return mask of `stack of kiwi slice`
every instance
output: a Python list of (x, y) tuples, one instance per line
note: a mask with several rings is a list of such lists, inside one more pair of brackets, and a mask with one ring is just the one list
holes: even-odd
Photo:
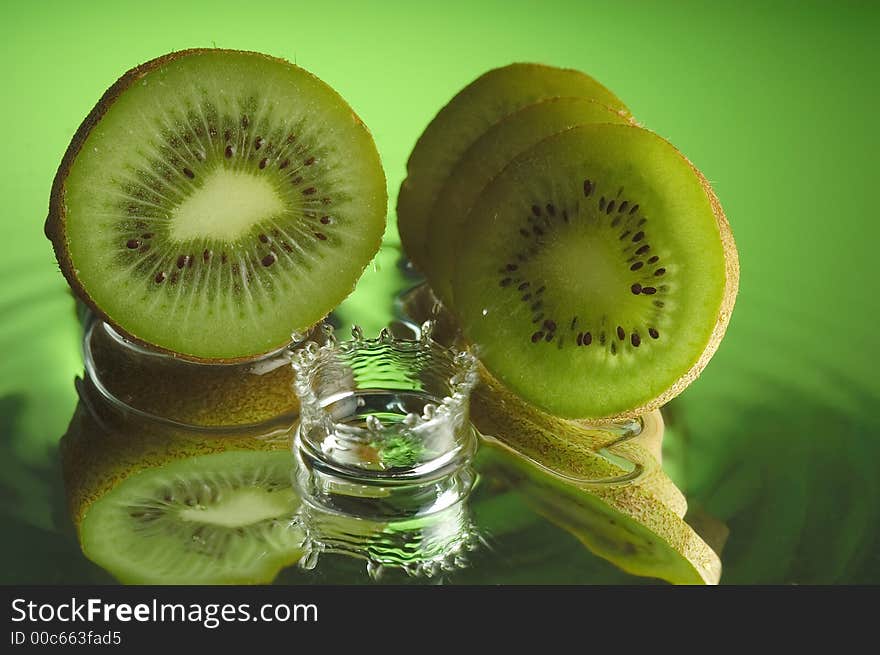
[(85, 554), (123, 581), (141, 583), (265, 583), (301, 556), (302, 533), (290, 524), (299, 503), (290, 481), (294, 462), (288, 439), (265, 440), (266, 434), (288, 436), (298, 412), (291, 367), (277, 354), (314, 328), (350, 292), (379, 247), (385, 224), (387, 197), (385, 177), (373, 139), (361, 120), (338, 93), (306, 70), (285, 61), (254, 52), (204, 49), (170, 53), (126, 72), (104, 94), (76, 132), (55, 176), (45, 228), (61, 269), (76, 296), (98, 319), (86, 342), (89, 376), (79, 389), (90, 404), (78, 407), (63, 442), (63, 460), (71, 513)]
[[(397, 203), (399, 233), (409, 259), (426, 276), (430, 289), (412, 291), (403, 302), (415, 320), (436, 319), (435, 337), (472, 347), (480, 358), (482, 382), (472, 396), (472, 419), (492, 448), (512, 448), (507, 472), (519, 479), (527, 469), (538, 496), (585, 498), (583, 491), (608, 512), (590, 529), (566, 524), (598, 553), (612, 541), (630, 544), (611, 558), (634, 572), (660, 553), (669, 560), (669, 580), (717, 582), (721, 569), (717, 557), (683, 520), (688, 504), (660, 467), (661, 407), (696, 379), (716, 350), (727, 328), (738, 287), (738, 258), (730, 227), (708, 180), (673, 145), (637, 123), (622, 101), (597, 81), (580, 72), (530, 64), (514, 64), (485, 73), (457, 94), (433, 119), (415, 145)], [(608, 446), (608, 423), (635, 418), (645, 426), (644, 435), (626, 444)], [(622, 474), (619, 462), (648, 461), (647, 468), (632, 484), (602, 486), (590, 482)]]
[(436, 295), (454, 315), (488, 371), (519, 396), (543, 411), (566, 418), (600, 420), (638, 416), (657, 408), (682, 391), (701, 372), (716, 349), (728, 325), (738, 285), (738, 258), (731, 231), (719, 202), (704, 176), (669, 142), (636, 124), (621, 100), (584, 73), (528, 64), (516, 64), (490, 71), (463, 89), (438, 113), (415, 145), (398, 198), (398, 226), (407, 254), (426, 277)]

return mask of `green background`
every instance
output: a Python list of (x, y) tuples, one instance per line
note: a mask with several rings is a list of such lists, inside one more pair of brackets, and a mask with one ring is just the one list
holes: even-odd
[[(705, 373), (669, 410), (676, 436), (669, 461), (693, 502), (728, 523), (732, 533), (724, 555), (727, 582), (880, 582), (880, 506), (877, 345), (880, 287), (870, 259), (878, 252), (880, 216), (869, 194), (876, 191), (878, 135), (874, 122), (878, 107), (880, 10), (875, 3), (824, 2), (428, 2), (106, 1), (5, 3), (0, 11), (0, 76), (3, 88), (0, 243), (0, 508), (13, 536), (4, 546), (26, 575), (53, 553), (50, 536), (62, 519), (52, 515), (51, 456), (76, 402), (71, 378), (81, 371), (78, 327), (70, 298), (42, 230), (52, 178), (71, 135), (105, 88), (128, 68), (173, 49), (213, 46), (257, 50), (293, 60), (336, 87), (372, 130), (387, 170), (390, 198), (386, 256), (397, 242), (392, 209), (409, 150), (430, 118), (461, 87), (489, 68), (517, 61), (536, 61), (585, 70), (615, 91), (643, 124), (676, 144), (712, 181), (734, 229), (742, 267), (741, 291), (728, 335)], [(368, 309), (398, 284), (392, 255), (373, 266), (348, 307), (371, 332), (386, 318)]]

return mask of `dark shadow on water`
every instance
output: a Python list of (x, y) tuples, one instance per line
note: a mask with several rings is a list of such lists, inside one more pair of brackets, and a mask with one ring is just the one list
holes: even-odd
[(782, 387), (777, 381), (755, 375), (749, 382), (754, 387), (750, 398), (727, 399), (719, 397), (675, 405), (669, 417), (686, 444), (682, 449), (688, 497), (728, 524), (731, 533), (725, 549), (723, 583), (830, 584), (880, 582), (880, 422), (876, 413), (879, 399), (832, 370), (818, 370), (839, 395), (842, 391), (851, 402), (846, 410), (814, 394)]
[(112, 577), (84, 557), (81, 552), (67, 510), (57, 446), (50, 447), (38, 466), (22, 460), (13, 447), (13, 440), (25, 402), (22, 395), (8, 395), (0, 398), (0, 519), (5, 537), (0, 540), (0, 558), (4, 563), (0, 577), (0, 584), (103, 584), (114, 583)]

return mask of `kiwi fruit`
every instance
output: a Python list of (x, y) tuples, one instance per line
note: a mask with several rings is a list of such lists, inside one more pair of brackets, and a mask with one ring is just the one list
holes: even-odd
[(76, 132), (55, 177), (45, 229), (69, 285), (92, 309), (127, 338), (193, 360), (238, 361), (276, 350), (316, 323), (351, 292), (359, 276), (379, 248), (388, 204), (385, 177), (371, 134), (346, 102), (330, 87), (306, 71), (283, 60), (253, 52), (201, 49), (170, 53), (128, 71), (109, 88)]
[(245, 434), (221, 437), (181, 431), (174, 433), (154, 430), (149, 423), (130, 419), (122, 423), (108, 423), (80, 402), (61, 442), (62, 465), (70, 511), (84, 555), (126, 584), (245, 584), (270, 582), (281, 568), (295, 563), (302, 555), (303, 532), (290, 524), (300, 504), (290, 479), (295, 460), (286, 441), (265, 440)]
[[(272, 423), (292, 425), (296, 420), (299, 412), (299, 402), (294, 389), (295, 374), (285, 350), (270, 356), (237, 365), (196, 363), (169, 357), (160, 353), (140, 348), (126, 340), (101, 321), (92, 324), (86, 334), (86, 353), (91, 369), (90, 383), (101, 385), (104, 393), (141, 412), (185, 424), (209, 427)], [(314, 330), (309, 338), (320, 339), (319, 330)]]
[(678, 150), (654, 133), (632, 125), (592, 124), (575, 127), (549, 137), (512, 160), (481, 194), (468, 215), (457, 243), (453, 296), (463, 332), (492, 376), (531, 404), (556, 416), (597, 420), (638, 416), (664, 405), (697, 377), (714, 353), (728, 325), (738, 286), (738, 259), (731, 230), (718, 201), (706, 180)]
[(525, 106), (553, 97), (578, 97), (591, 99), (629, 118), (630, 112), (619, 98), (593, 78), (579, 71), (529, 63), (516, 63), (488, 71), (461, 90), (433, 119), (419, 138), (407, 162), (407, 176), (400, 188), (397, 203), (398, 230), (405, 251), (415, 266), (424, 272), (428, 271), (427, 228), (432, 208), (445, 181), (461, 157), (475, 141), (497, 121)]
[(548, 136), (580, 124), (595, 123), (626, 123), (626, 119), (619, 113), (593, 100), (582, 98), (551, 98), (522, 108), (506, 117), (491, 127), (471, 145), (454, 166), (438, 195), (427, 224), (427, 257), (423, 263), (427, 279), (443, 303), (454, 310), (454, 303), (451, 297), (451, 278), (456, 266), (455, 245), (458, 236), (468, 232), (464, 222), (469, 209), (487, 183), (517, 155)]
[(592, 552), (631, 574), (656, 578), (675, 584), (718, 584), (721, 573), (721, 562), (717, 555), (688, 524), (650, 493), (640, 492), (637, 485), (583, 488), (543, 467), (537, 467), (507, 446), (493, 439), (486, 439), (481, 451), (482, 470), (488, 475), (519, 491), (538, 513), (575, 536)]

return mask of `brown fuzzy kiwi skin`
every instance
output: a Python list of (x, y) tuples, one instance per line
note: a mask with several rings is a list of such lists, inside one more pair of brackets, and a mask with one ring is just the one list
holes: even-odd
[(218, 436), (158, 427), (146, 420), (128, 417), (123, 420), (104, 412), (97, 415), (81, 400), (60, 443), (60, 451), (64, 482), (70, 515), (77, 528), (91, 505), (128, 477), (140, 471), (185, 458), (234, 450), (288, 450), (290, 445), (287, 439), (262, 439), (250, 432)]
[[(212, 48), (192, 48), (169, 53), (146, 62), (126, 72), (112, 85), (108, 88), (77, 129), (62, 159), (52, 184), (48, 213), (44, 227), (45, 236), (51, 241), (59, 267), (76, 296), (90, 308), (92, 312), (130, 340), (180, 359), (196, 362), (239, 363), (263, 356), (283, 347), (285, 343), (276, 344), (262, 352), (235, 358), (203, 358), (169, 350), (131, 334), (96, 304), (81, 285), (69, 254), (66, 226), (67, 214), (65, 201), (67, 176), (87, 137), (119, 96), (136, 82), (152, 71), (182, 57), (196, 54), (211, 53), (244, 54), (259, 57), (291, 66), (305, 73), (324, 86), (329, 86), (311, 73), (284, 59), (252, 51)], [(352, 109), (352, 119), (372, 138), (370, 131), (357, 114)], [(377, 250), (381, 241), (375, 244)]]
[[(251, 371), (249, 366), (212, 365), (185, 363), (166, 356), (145, 354), (122, 346), (99, 324), (90, 331), (89, 352), (94, 371), (104, 390), (126, 405), (147, 413), (182, 423), (199, 426), (238, 426), (270, 422), (295, 421), (299, 412), (299, 402), (294, 389), (295, 373), (290, 363), (281, 363), (271, 370), (260, 374)], [(318, 342), (322, 342), (320, 331), (314, 331), (308, 336)]]

